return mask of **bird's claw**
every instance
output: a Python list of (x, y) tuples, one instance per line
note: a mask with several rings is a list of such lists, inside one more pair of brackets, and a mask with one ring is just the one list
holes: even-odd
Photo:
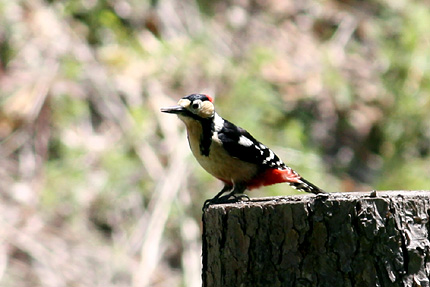
[(203, 211), (213, 204), (218, 204), (235, 203), (239, 202), (248, 201), (250, 200), (249, 196), (245, 194), (229, 194), (219, 197), (215, 197), (211, 199), (209, 199), (205, 201), (202, 209)]

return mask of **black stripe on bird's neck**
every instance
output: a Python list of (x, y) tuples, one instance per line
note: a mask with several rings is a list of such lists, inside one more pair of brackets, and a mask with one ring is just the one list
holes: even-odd
[(212, 143), (212, 137), (215, 129), (214, 120), (214, 116), (207, 118), (203, 118), (189, 111), (185, 111), (183, 115), (191, 118), (197, 121), (201, 124), (202, 129), (202, 133), (200, 136), (200, 140), (199, 147), (201, 155), (205, 156), (209, 156), (211, 143)]
[(200, 144), (199, 146), (201, 155), (205, 156), (209, 156), (211, 143), (212, 143), (212, 138), (214, 131), (214, 124), (213, 117), (212, 117), (204, 119), (202, 118), (198, 119), (202, 126), (202, 133), (200, 139)]

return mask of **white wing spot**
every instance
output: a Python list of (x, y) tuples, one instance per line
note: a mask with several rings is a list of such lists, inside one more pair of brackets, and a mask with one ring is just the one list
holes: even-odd
[(246, 137), (242, 135), (241, 137), (240, 135), (239, 142), (240, 145), (248, 147), (253, 145), (253, 142), (249, 139)]
[(224, 123), (224, 119), (221, 117), (216, 113), (215, 112), (214, 119), (214, 126), (215, 132), (220, 132), (223, 127)]
[(269, 157), (268, 155), (267, 160), (269, 160), (269, 161), (273, 159), (274, 159), (275, 156), (272, 150), (269, 149)]

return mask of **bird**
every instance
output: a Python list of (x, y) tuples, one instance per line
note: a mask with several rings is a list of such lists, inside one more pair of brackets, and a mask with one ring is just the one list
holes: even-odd
[(210, 174), (224, 183), (222, 190), (214, 197), (205, 201), (203, 209), (213, 204), (231, 203), (250, 198), (244, 193), (244, 191), (279, 183), (287, 183), (292, 187), (298, 190), (315, 194), (327, 193), (301, 176), (295, 171), (284, 163), (271, 149), (257, 140), (246, 130), (221, 117), (215, 110), (213, 98), (205, 94), (191, 94), (180, 99), (176, 106), (166, 107), (161, 108), (161, 112), (175, 114), (186, 126), (188, 142), (192, 153), (202, 167)]

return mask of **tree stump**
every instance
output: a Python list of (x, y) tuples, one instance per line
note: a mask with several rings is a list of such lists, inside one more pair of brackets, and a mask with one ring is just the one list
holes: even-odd
[(362, 286), (429, 286), (430, 270), (430, 243), (429, 239), (430, 191), (391, 191), (389, 192), (343, 193), (316, 196), (310, 195), (255, 199), (248, 202), (210, 206), (203, 214), (203, 286), (209, 287), (220, 286), (325, 286), (329, 287)]

